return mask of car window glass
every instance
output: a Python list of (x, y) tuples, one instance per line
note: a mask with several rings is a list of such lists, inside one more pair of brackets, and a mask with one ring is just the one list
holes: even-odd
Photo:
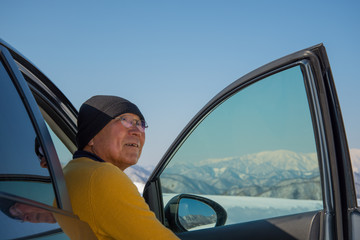
[[(59, 161), (62, 168), (72, 159), (73, 153), (76, 149), (76, 145), (72, 142), (65, 132), (64, 120), (62, 119), (60, 115), (56, 114), (57, 111), (49, 104), (45, 105), (50, 101), (45, 98), (43, 98), (35, 94), (34, 95), (41, 113), (44, 119), (51, 138), (58, 156)], [(64, 124), (60, 126), (59, 122)]]
[[(2, 228), (7, 231), (2, 231), (2, 239), (12, 239), (39, 234), (47, 232), (55, 232), (59, 233), (61, 230), (55, 230), (60, 228), (53, 214), (49, 211), (44, 209), (20, 202), (0, 197), (0, 205), (1, 207), (0, 220)], [(47, 239), (53, 239), (49, 235)]]
[(213, 200), (221, 205), (227, 211), (227, 219), (226, 224), (238, 223), (323, 209), (320, 175), (316, 146), (310, 111), (302, 73), (300, 66), (296, 66), (265, 78), (243, 89), (222, 103), (207, 116), (201, 122), (191, 133), (174, 155), (160, 177), (163, 195), (164, 206), (172, 198), (176, 195), (185, 193), (199, 195)]
[[(0, 195), (6, 194), (10, 196), (14, 199), (30, 199), (52, 207), (55, 197), (53, 187), (43, 150), (27, 111), (19, 95), (2, 62), (0, 66), (0, 107), (2, 111), (0, 130), (0, 135), (2, 138), (1, 150), (2, 156), (2, 164), (0, 170)], [(1, 239), (13, 239), (19, 237), (37, 234), (46, 231), (53, 231), (60, 228), (53, 219), (49, 219), (49, 214), (39, 208), (33, 207), (15, 200), (11, 200), (0, 197), (0, 209)]]
[(75, 217), (62, 212), (55, 211), (55, 208), (47, 208), (33, 205), (29, 203), (24, 203), (19, 201), (11, 200), (4, 196), (0, 196), (0, 210), (1, 235), (0, 239), (42, 239), (46, 240), (75, 239), (95, 239), (95, 237), (89, 226)]
[[(94, 234), (86, 223), (82, 222), (71, 213), (57, 209), (53, 205), (55, 202), (55, 197), (53, 185), (48, 169), (49, 166), (42, 147), (26, 108), (7, 70), (3, 61), (12, 61), (5, 52), (5, 56), (0, 61), (0, 105), (2, 112), (0, 131), (2, 142), (0, 149), (2, 154), (2, 164), (0, 170), (0, 207), (1, 239), (48, 239), (52, 240), (63, 239), (95, 239)], [(6, 51), (1, 47), (0, 51)]]
[(0, 130), (2, 141), (1, 147), (2, 159), (2, 165), (0, 169), (0, 192), (4, 192), (37, 201), (51, 206), (55, 197), (48, 169), (41, 164), (41, 160), (44, 159), (42, 154), (40, 154), (41, 150), (38, 140), (31, 121), (27, 112), (3, 64), (0, 64), (0, 74), (1, 78), (0, 85), (1, 92), (0, 97), (0, 107), (2, 111)]
[(70, 160), (72, 160), (72, 154), (70, 151), (64, 144), (61, 140), (54, 132), (48, 124), (46, 124), (47, 127), (49, 131), (57, 153), (59, 158), (60, 163), (62, 167), (66, 167), (65, 166)]

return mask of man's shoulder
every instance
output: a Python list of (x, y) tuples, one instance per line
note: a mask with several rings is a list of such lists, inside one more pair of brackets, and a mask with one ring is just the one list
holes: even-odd
[(88, 170), (102, 168), (110, 168), (115, 167), (114, 165), (104, 162), (99, 162), (86, 157), (79, 157), (81, 158), (76, 158), (72, 160), (64, 167), (64, 171), (66, 171), (70, 169), (75, 169)]
[(113, 164), (105, 162), (98, 162), (91, 159), (84, 157), (80, 157), (82, 158), (77, 158), (72, 160), (67, 164), (63, 170), (65, 178), (74, 178), (75, 176), (80, 177), (83, 179), (86, 178), (101, 177), (103, 176), (107, 178), (115, 177), (119, 177), (121, 178), (126, 176), (126, 174)]

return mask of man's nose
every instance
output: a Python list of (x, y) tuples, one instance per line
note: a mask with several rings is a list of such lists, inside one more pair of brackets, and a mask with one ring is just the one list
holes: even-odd
[(137, 124), (132, 124), (132, 126), (129, 130), (130, 134), (135, 136), (139, 136), (140, 137), (142, 133), (138, 128), (136, 125)]

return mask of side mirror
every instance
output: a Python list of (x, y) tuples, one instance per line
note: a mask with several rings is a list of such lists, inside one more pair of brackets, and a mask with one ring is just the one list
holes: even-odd
[(165, 207), (165, 216), (166, 224), (172, 231), (177, 232), (182, 232), (207, 228), (220, 226), (224, 225), (227, 219), (227, 214), (224, 208), (217, 203), (209, 199), (202, 197), (194, 195), (186, 194), (181, 194), (174, 197), (169, 201)]

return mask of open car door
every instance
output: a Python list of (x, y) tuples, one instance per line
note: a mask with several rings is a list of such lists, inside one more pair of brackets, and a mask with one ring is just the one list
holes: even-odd
[(216, 96), (198, 113), (179, 135), (164, 156), (147, 182), (143, 194), (151, 209), (163, 224), (174, 231), (182, 239), (360, 239), (360, 234), (357, 226), (360, 221), (348, 148), (339, 104), (325, 47), (320, 44), (279, 59), (256, 70), (235, 81)]
[[(61, 124), (66, 125), (66, 117), (70, 114), (64, 114), (55, 118), (50, 118), (57, 112), (64, 112), (68, 109), (63, 100), (67, 100), (57, 88), (38, 69), (6, 43), (0, 39), (0, 107), (2, 111), (0, 133), (2, 140), (0, 148), (2, 155), (0, 173), (0, 207), (1, 239), (47, 239), (51, 240), (66, 239), (97, 239), (88, 224), (82, 221), (73, 213), (71, 205), (58, 156), (58, 152), (49, 131), (48, 124), (44, 119), (42, 113), (55, 124), (55, 120)], [(63, 131), (64, 127), (58, 127), (58, 131), (66, 135)], [(47, 96), (57, 100), (52, 102)], [(52, 103), (58, 103), (59, 107)]]

